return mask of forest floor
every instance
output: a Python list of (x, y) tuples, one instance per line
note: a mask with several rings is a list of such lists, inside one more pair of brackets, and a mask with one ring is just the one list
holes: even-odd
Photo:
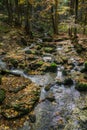
[[(49, 36), (40, 38), (30, 39), (29, 38), (29, 37), (25, 35), (23, 31), (18, 28), (12, 27), (10, 27), (2, 22), (0, 22), (0, 123), (0, 129), (3, 130), (25, 130), (25, 126), (27, 125), (25, 121), (29, 121), (31, 127), (35, 130), (37, 130), (48, 130), (40, 127), (39, 129), (38, 129), (36, 125), (34, 129), (32, 125), (32, 124), (36, 122), (36, 116), (34, 112), (34, 108), (40, 103), (44, 101), (45, 99), (40, 99), (40, 98), (41, 93), (43, 85), (48, 92), (50, 89), (51, 84), (64, 84), (69, 86), (68, 82), (72, 82), (73, 79), (76, 82), (80, 82), (81, 85), (85, 84), (86, 85), (86, 89), (83, 91), (87, 90), (87, 71), (83, 64), (87, 61), (87, 36), (83, 35), (78, 35), (78, 42), (69, 39), (69, 38), (66, 34), (62, 34), (58, 36), (50, 37)], [(81, 130), (86, 130), (87, 127), (85, 125), (87, 121), (87, 93), (81, 92), (84, 95), (79, 104), (79, 108), (83, 103), (83, 107), (78, 109), (80, 109), (79, 113), (82, 113), (78, 117), (80, 121), (82, 121), (84, 125)], [(63, 80), (56, 76), (54, 75), (57, 75), (57, 70), (59, 66), (63, 66), (62, 74), (65, 76)], [(53, 81), (51, 76), (51, 79), (45, 82), (43, 76), (48, 73), (53, 76)], [(54, 99), (55, 98), (51, 95), (51, 96), (45, 98), (49, 101), (53, 104), (55, 104)], [(31, 78), (34, 76), (40, 76), (40, 77), (37, 81), (35, 78)], [(63, 127), (65, 128), (60, 128), (60, 130), (68, 130), (68, 127)], [(59, 120), (60, 123), (59, 126), (64, 123), (62, 119)], [(86, 111), (83, 113), (80, 111), (82, 110)], [(26, 130), (30, 129), (29, 126)], [(77, 130), (77, 128), (76, 128), (72, 130)], [(84, 103), (82, 102), (83, 100), (84, 98)], [(42, 79), (40, 79), (41, 77), (42, 75)], [(43, 81), (39, 81), (42, 80), (43, 79)]]

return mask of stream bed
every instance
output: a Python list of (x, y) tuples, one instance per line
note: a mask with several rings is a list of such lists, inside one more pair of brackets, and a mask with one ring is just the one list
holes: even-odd
[[(41, 91), (39, 101), (37, 105), (36, 105), (34, 109), (34, 113), (36, 118), (36, 121), (33, 123), (29, 121), (25, 121), (24, 125), (23, 127), (18, 129), (19, 130), (87, 130), (87, 114), (85, 110), (84, 109), (86, 105), (87, 94), (84, 92), (81, 93), (75, 89), (75, 82), (73, 79), (73, 84), (69, 86), (70, 85), (64, 85), (64, 83), (63, 82), (66, 76), (63, 75), (64, 66), (62, 64), (58, 64), (56, 73), (46, 73), (43, 75), (29, 75), (25, 74), (23, 70), (13, 69), (15, 70), (10, 70), (11, 73), (16, 74), (17, 74), (26, 78), (29, 79), (36, 84), (41, 86)], [(83, 66), (79, 66), (78, 61), (78, 57), (79, 57), (75, 51), (74, 51), (73, 47), (70, 42), (71, 41), (64, 41), (66, 42), (62, 42), (58, 43), (57, 48), (57, 55), (61, 55), (61, 57), (66, 56), (68, 60), (69, 63), (67, 64), (73, 64), (73, 68), (70, 69), (69, 72), (72, 78), (73, 76), (74, 78), (74, 73), (80, 72), (80, 71)], [(43, 58), (43, 59), (45, 62), (53, 60), (51, 56), (49, 59), (49, 55), (45, 55)], [(0, 66), (2, 69), (6, 68), (6, 64), (0, 60)], [(71, 51), (70, 49), (70, 53), (66, 54), (65, 50), (67, 50), (67, 43), (69, 44)], [(49, 90), (45, 90), (46, 86), (49, 86)], [(62, 81), (62, 83), (60, 84), (55, 81)], [(31, 48), (26, 48), (26, 50), (29, 49)]]

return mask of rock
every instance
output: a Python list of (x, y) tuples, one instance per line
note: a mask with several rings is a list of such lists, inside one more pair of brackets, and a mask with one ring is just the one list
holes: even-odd
[(41, 40), (43, 40), (43, 42), (52, 42), (53, 41), (52, 37), (45, 37)]
[(27, 50), (26, 49), (25, 54), (32, 54), (32, 51), (31, 50)]
[(86, 71), (87, 69), (87, 60), (84, 64), (85, 68)]
[(63, 80), (61, 79), (56, 79), (56, 84), (61, 85), (63, 84)]
[(0, 59), (0, 69), (6, 69), (6, 64), (2, 61)]
[(35, 123), (36, 121), (36, 115), (35, 114), (31, 114), (30, 113), (29, 118), (31, 122), (31, 123)]
[(13, 89), (11, 89), (13, 88), (9, 89), (9, 92), (17, 93), (26, 87), (26, 85), (22, 85), (24, 86), (20, 86)]
[(51, 102), (55, 101), (55, 97), (51, 91), (46, 98), (48, 100)]
[(66, 70), (63, 70), (62, 73), (64, 76), (67, 76), (68, 74)]
[(25, 121), (23, 127), (22, 127), (17, 130), (31, 130), (31, 128), (29, 122), (30, 121)]
[(68, 62), (68, 58), (66, 57), (62, 57), (63, 62), (64, 64)]
[(45, 91), (49, 91), (51, 87), (50, 83), (49, 85), (48, 85), (45, 87)]
[(77, 83), (75, 88), (79, 91), (87, 91), (87, 83), (85, 82), (79, 82)]
[(70, 78), (66, 78), (64, 81), (64, 85), (73, 85), (73, 80)]
[(55, 52), (55, 49), (51, 47), (45, 47), (44, 50), (46, 53), (50, 53)]
[(51, 62), (50, 66), (47, 66), (45, 70), (45, 72), (56, 72), (57, 70), (57, 64), (53, 62), (52, 64)]
[(0, 103), (2, 103), (5, 98), (5, 90), (4, 89), (0, 89)]
[(3, 111), (2, 114), (6, 119), (15, 119), (20, 117), (28, 113), (29, 111), (29, 109), (25, 109), (21, 110), (22, 109), (18, 110), (18, 111), (12, 108), (8, 108), (10, 109), (5, 109), (4, 113)]
[(13, 58), (11, 58), (10, 60), (9, 58), (9, 62), (15, 67), (19, 66), (18, 65), (18, 60), (17, 60)]
[(83, 47), (81, 44), (75, 44), (74, 46), (78, 54), (79, 53), (80, 53), (86, 49), (84, 48)]

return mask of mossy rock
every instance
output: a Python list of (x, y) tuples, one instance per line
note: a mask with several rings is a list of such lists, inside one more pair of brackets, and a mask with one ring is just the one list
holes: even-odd
[(31, 50), (27, 50), (26, 49), (25, 54), (32, 54), (32, 51)]
[(85, 66), (85, 70), (87, 70), (87, 60), (84, 64)]
[(50, 83), (49, 85), (48, 85), (45, 87), (45, 91), (49, 91), (51, 87)]
[(44, 50), (46, 53), (50, 53), (55, 51), (55, 49), (50, 47), (45, 47)]
[(17, 67), (18, 65), (18, 61), (15, 59), (13, 58), (9, 60), (14, 67)]
[(37, 50), (39, 50), (43, 47), (40, 45), (39, 45), (37, 46)]
[(87, 72), (87, 61), (85, 61), (84, 64), (84, 68), (81, 69), (81, 71), (82, 73)]
[(70, 78), (66, 78), (64, 81), (64, 85), (73, 85), (73, 80)]
[(16, 119), (22, 117), (22, 116), (27, 114), (28, 112), (29, 114), (29, 108), (19, 108), (21, 109), (17, 108), (7, 108), (9, 109), (5, 109), (2, 113), (3, 117), (4, 117), (9, 120), (14, 119)]
[(84, 48), (83, 48), (81, 44), (75, 44), (74, 46), (76, 49), (77, 53), (80, 53), (86, 49)]
[(45, 70), (47, 72), (56, 72), (57, 70), (57, 64), (53, 62), (52, 64), (51, 62), (50, 66), (47, 66)]
[(5, 90), (4, 89), (0, 89), (0, 103), (2, 103), (5, 98)]
[(64, 76), (67, 76), (68, 74), (66, 70), (63, 70), (62, 73)]
[(66, 57), (62, 57), (63, 62), (64, 64), (68, 62), (68, 59)]
[(53, 93), (49, 93), (47, 97), (45, 98), (51, 102), (55, 101), (55, 95), (54, 97)]
[(16, 93), (17, 93), (22, 90), (27, 86), (25, 85), (21, 85), (23, 86), (19, 86), (13, 89), (12, 88), (8, 91), (11, 93), (11, 92)]
[(43, 61), (39, 61), (38, 63), (37, 61), (37, 65), (41, 65), (40, 66), (44, 64), (44, 62)]
[(31, 123), (35, 123), (36, 121), (36, 115), (34, 114), (29, 114), (29, 118), (31, 122)]
[(75, 88), (79, 91), (87, 91), (87, 83), (83, 82), (79, 82), (77, 83)]
[(40, 61), (36, 62), (36, 63), (32, 65), (31, 69), (33, 70), (37, 69), (43, 65), (45, 63), (43, 61)]

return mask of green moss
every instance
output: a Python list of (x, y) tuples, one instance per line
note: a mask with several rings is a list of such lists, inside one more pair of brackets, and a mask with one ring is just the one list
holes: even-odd
[(41, 65), (39, 66), (43, 65), (44, 62), (43, 61), (39, 61), (38, 63), (37, 61), (37, 65)]
[(47, 66), (45, 70), (47, 72), (56, 72), (57, 70), (57, 64), (53, 62), (52, 64), (51, 62), (50, 66)]
[(77, 83), (75, 88), (79, 91), (87, 91), (87, 83), (81, 82), (79, 82)]
[(57, 67), (57, 64), (53, 62), (52, 64), (51, 62), (51, 67)]

